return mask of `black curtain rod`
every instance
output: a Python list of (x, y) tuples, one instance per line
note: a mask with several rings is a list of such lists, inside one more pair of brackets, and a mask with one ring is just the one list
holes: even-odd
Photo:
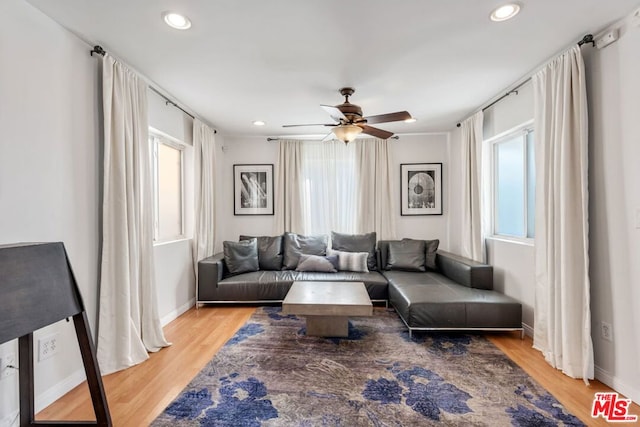
[[(506, 93), (501, 96), (486, 106), (482, 108), (482, 112), (486, 110), (512, 94), (518, 94), (518, 90), (525, 84), (529, 82), (533, 77), (529, 77), (518, 85), (518, 86)], [(579, 47), (585, 44), (592, 43), (593, 46), (595, 46), (595, 42), (594, 38), (592, 34), (586, 34), (577, 44)], [(457, 123), (457, 127), (461, 127), (461, 123)]]
[[(165, 105), (170, 105), (180, 110), (187, 115), (193, 119), (196, 117), (181, 107), (176, 103), (167, 97), (154, 87), (149, 84), (149, 88), (165, 100)], [(97, 45), (90, 51), (91, 57), (95, 53), (101, 56), (105, 56), (106, 52), (101, 46)], [(217, 130), (214, 129), (214, 133), (217, 133)]]
[[(269, 142), (279, 141), (280, 139), (284, 139), (286, 138), (272, 137), (268, 137), (267, 140)], [(387, 139), (392, 139), (397, 140), (400, 138), (399, 135), (395, 135), (390, 137)], [(317, 140), (309, 140), (312, 141), (319, 141)]]

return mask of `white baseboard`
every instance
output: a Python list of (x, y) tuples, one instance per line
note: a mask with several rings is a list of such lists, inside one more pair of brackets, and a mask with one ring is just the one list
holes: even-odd
[(86, 377), (84, 369), (81, 369), (76, 371), (65, 379), (35, 397), (35, 412), (37, 413), (51, 404), (70, 391), (75, 387), (85, 381)]
[(640, 404), (640, 391), (634, 387), (616, 377), (609, 372), (597, 366), (594, 367), (595, 378), (601, 382), (607, 385), (613, 389), (617, 392), (623, 395), (627, 398), (633, 400), (636, 404)]
[(0, 419), (0, 427), (17, 427), (19, 424), (19, 410), (17, 410), (13, 412), (4, 417), (5, 418)]
[(528, 337), (533, 337), (534, 331), (533, 327), (525, 323), (522, 323), (522, 326), (524, 330), (525, 335), (530, 336)]
[(177, 318), (182, 314), (189, 310), (189, 309), (195, 305), (195, 298), (192, 298), (186, 303), (172, 311), (167, 314), (161, 318), (161, 323), (162, 327), (166, 326), (169, 323)]

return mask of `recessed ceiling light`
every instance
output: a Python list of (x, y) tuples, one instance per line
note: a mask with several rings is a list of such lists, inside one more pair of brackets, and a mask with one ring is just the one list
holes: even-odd
[(417, 119), (415, 118), (410, 118), (403, 121), (406, 123), (413, 123), (417, 121)]
[(490, 18), (492, 21), (499, 22), (507, 20), (512, 18), (518, 14), (520, 10), (520, 6), (515, 3), (510, 3), (497, 8), (491, 13)]
[(253, 122), (253, 125), (258, 126), (264, 126), (266, 123), (264, 121), (260, 120), (257, 120)]
[(167, 11), (161, 14), (165, 23), (171, 27), (176, 29), (183, 30), (189, 29), (191, 26), (191, 22), (188, 17), (174, 12)]

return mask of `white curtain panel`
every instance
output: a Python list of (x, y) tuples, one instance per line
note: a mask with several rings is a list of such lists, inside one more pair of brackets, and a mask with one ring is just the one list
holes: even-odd
[(483, 231), (482, 172), (483, 120), (483, 112), (479, 111), (461, 123), (462, 153), (463, 163), (462, 192), (462, 255), (483, 263), (486, 259)]
[(276, 188), (274, 189), (276, 202), (275, 209), (275, 215), (274, 234), (281, 234), (286, 231), (298, 233), (303, 233), (303, 220), (301, 176), (302, 160), (302, 142), (297, 140), (279, 140), (279, 153), (278, 162), (276, 166)]
[(302, 157), (301, 177), (300, 182), (302, 191), (303, 221), (303, 233), (308, 235), (329, 234), (333, 231), (350, 234), (356, 233), (357, 224), (357, 198), (353, 196), (358, 193), (357, 186), (356, 165), (356, 147), (352, 144), (345, 144), (340, 141), (334, 140), (324, 142), (312, 141), (304, 142), (301, 149)]
[(149, 357), (147, 351), (157, 351), (168, 344), (164, 337), (158, 314), (154, 272), (153, 245), (153, 224), (150, 149), (148, 135), (147, 86), (138, 76), (107, 54), (103, 60), (104, 158), (102, 251), (97, 355), (102, 373), (107, 374), (141, 363)]
[(356, 147), (356, 155), (357, 184), (353, 194), (357, 194), (357, 225), (356, 232), (361, 233), (376, 232), (378, 240), (390, 240), (396, 238), (396, 215), (397, 203), (396, 199), (397, 189), (392, 183), (392, 175), (393, 159), (389, 141), (375, 138), (357, 139), (351, 143)]
[(579, 47), (574, 47), (548, 64), (533, 76), (536, 136), (536, 190), (535, 263), (536, 281), (534, 315), (534, 347), (540, 350), (550, 364), (573, 378), (593, 379), (594, 369), (591, 333), (590, 296), (588, 245), (588, 189), (587, 185), (588, 153), (588, 122), (584, 64)]
[(194, 179), (195, 205), (195, 225), (193, 241), (193, 258), (196, 281), (198, 277), (197, 263), (201, 260), (215, 254), (217, 233), (215, 222), (216, 182), (216, 173), (217, 165), (215, 139), (215, 131), (196, 118), (193, 124), (194, 162), (195, 175)]

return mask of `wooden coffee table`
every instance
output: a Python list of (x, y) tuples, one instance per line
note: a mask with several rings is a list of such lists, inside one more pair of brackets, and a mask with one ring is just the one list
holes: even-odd
[(360, 282), (328, 282), (296, 281), (292, 285), (282, 304), (282, 314), (306, 315), (306, 327), (307, 335), (330, 337), (348, 337), (348, 316), (369, 316), (373, 314), (372, 304), (364, 284)]

